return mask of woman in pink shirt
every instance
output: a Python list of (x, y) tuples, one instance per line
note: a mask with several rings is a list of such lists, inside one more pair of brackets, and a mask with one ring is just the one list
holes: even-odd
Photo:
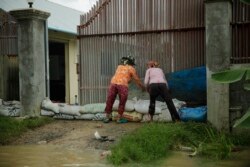
[(180, 119), (179, 115), (176, 109), (172, 100), (172, 98), (169, 92), (167, 81), (166, 82), (165, 76), (161, 68), (157, 67), (159, 66), (159, 63), (155, 61), (149, 61), (147, 64), (148, 69), (147, 70), (145, 76), (144, 83), (150, 95), (150, 103), (149, 108), (150, 122), (151, 120), (152, 122), (155, 111), (155, 105), (156, 99), (159, 95), (160, 96), (163, 98), (167, 105), (171, 115), (173, 121), (179, 121)]

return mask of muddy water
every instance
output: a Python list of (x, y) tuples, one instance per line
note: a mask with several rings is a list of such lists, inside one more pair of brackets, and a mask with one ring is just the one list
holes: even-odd
[(106, 167), (110, 166), (106, 164), (106, 160), (100, 156), (102, 152), (95, 150), (87, 150), (61, 148), (60, 146), (50, 145), (20, 145), (16, 146), (0, 146), (0, 167)]
[[(52, 145), (26, 145), (4, 146), (0, 146), (0, 167), (110, 167), (104, 158), (100, 156), (103, 151), (74, 148), (63, 148), (60, 146)], [(222, 161), (203, 160), (196, 158), (191, 158), (184, 152), (175, 152), (158, 166), (163, 167), (250, 167), (250, 148), (233, 154), (231, 159)], [(139, 166), (137, 165), (131, 165), (134, 166)], [(147, 165), (141, 165), (144, 166), (149, 166)]]
[(173, 153), (169, 158), (165, 160), (162, 166), (163, 167), (250, 167), (250, 149), (246, 149), (239, 152), (236, 152), (232, 153), (231, 158), (226, 160), (220, 161), (211, 160), (207, 159), (202, 159), (194, 157), (190, 157), (184, 152), (173, 152)]

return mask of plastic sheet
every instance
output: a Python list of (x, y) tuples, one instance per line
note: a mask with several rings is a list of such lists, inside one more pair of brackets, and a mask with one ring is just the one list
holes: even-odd
[(180, 118), (182, 121), (186, 122), (190, 121), (201, 122), (205, 122), (207, 119), (207, 106), (201, 106), (199, 107), (192, 108), (186, 107), (184, 107), (179, 110)]

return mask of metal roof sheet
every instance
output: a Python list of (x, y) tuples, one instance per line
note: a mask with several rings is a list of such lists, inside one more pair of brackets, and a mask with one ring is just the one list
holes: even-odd
[[(70, 8), (61, 5), (47, 0), (36, 0), (33, 5), (33, 8), (38, 10), (42, 10), (43, 11), (48, 12), (52, 15), (48, 18), (48, 28), (54, 30), (60, 31), (73, 34), (77, 34), (77, 25), (80, 25), (80, 17), (83, 13), (83, 12)], [(28, 8), (29, 6), (26, 0), (0, 0), (0, 8), (1, 8), (6, 11), (17, 10)]]

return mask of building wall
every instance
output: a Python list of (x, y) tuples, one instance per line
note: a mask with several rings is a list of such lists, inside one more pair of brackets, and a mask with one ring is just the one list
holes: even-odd
[(69, 43), (69, 53), (68, 62), (69, 70), (66, 71), (69, 71), (68, 77), (69, 76), (68, 82), (69, 81), (68, 87), (69, 91), (69, 99), (66, 100), (69, 101), (70, 104), (74, 104), (76, 102), (78, 103), (78, 101), (79, 100), (75, 101), (75, 97), (76, 95), (78, 99), (78, 80), (77, 67), (77, 61), (78, 49), (77, 40), (70, 40)]

